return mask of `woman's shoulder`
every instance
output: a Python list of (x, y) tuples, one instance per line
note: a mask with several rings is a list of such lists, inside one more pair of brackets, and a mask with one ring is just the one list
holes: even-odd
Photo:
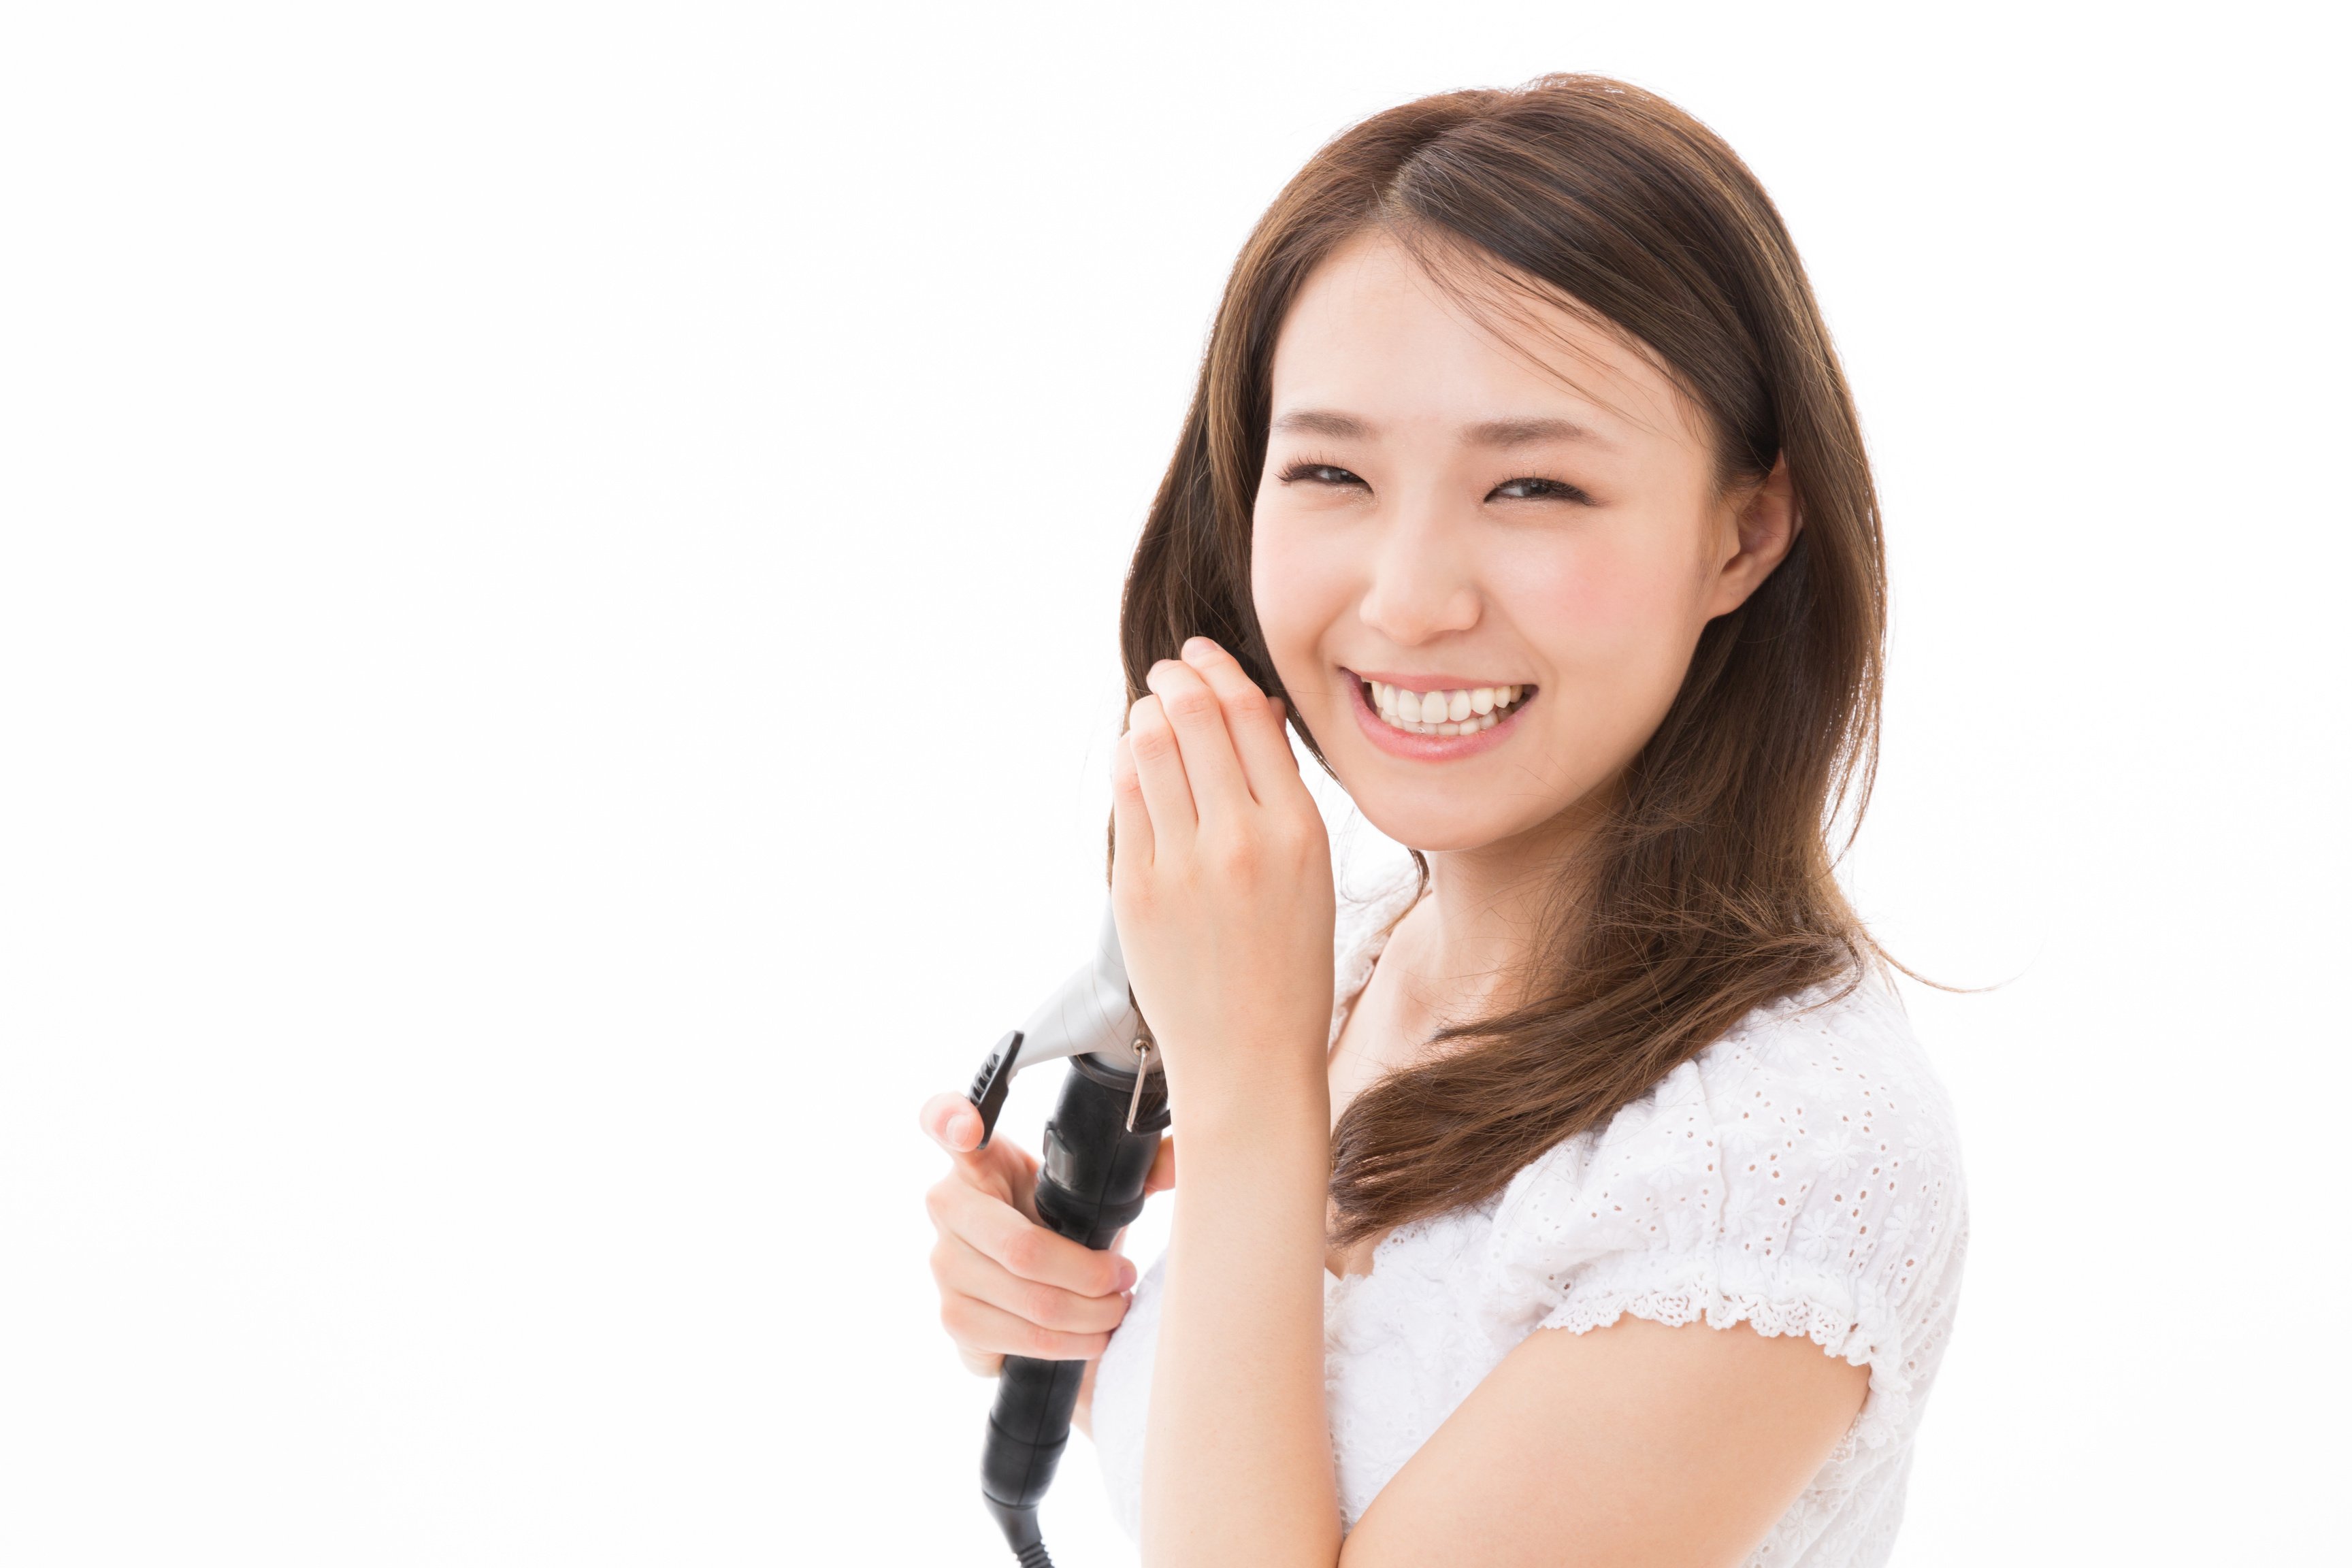
[(1511, 1190), (1588, 1186), (1619, 1173), (1694, 1184), (1711, 1196), (1751, 1184), (1781, 1196), (1823, 1174), (1836, 1177), (1857, 1168), (1937, 1164), (1958, 1181), (1958, 1134), (1949, 1102), (1896, 993), (1883, 973), (1868, 969), (1759, 1006), (1601, 1127), (1557, 1145), (1521, 1172)]
[(1490, 1237), (1494, 1287), (1507, 1311), (1545, 1325), (1583, 1331), (1629, 1313), (1667, 1322), (1752, 1322), (1761, 1332), (1806, 1334), (1832, 1352), (1873, 1367), (1878, 1417), (1890, 1417), (1927, 1379), (1949, 1324), (1966, 1242), (1966, 1205), (1956, 1127), (1948, 1100), (1890, 983), (1868, 972), (1760, 1006), (1599, 1130), (1562, 1142), (1523, 1169), (1501, 1195)]
[[(1958, 1178), (1958, 1129), (1948, 1099), (1890, 980), (1874, 966), (1754, 1009), (1687, 1066), (1688, 1086), (1704, 1098), (1710, 1120), (1727, 1151), (1764, 1148), (1795, 1173), (1840, 1173), (1867, 1155), (1901, 1163), (1936, 1161)], [(1730, 1162), (1731, 1175), (1749, 1174), (1747, 1162)], [(1659, 1091), (1671, 1096), (1676, 1087), (1671, 1079)]]

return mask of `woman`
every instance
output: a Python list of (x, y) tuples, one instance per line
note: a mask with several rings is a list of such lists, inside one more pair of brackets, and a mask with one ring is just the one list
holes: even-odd
[[(1829, 823), (1866, 794), (1875, 740), (1885, 600), (1877, 508), (1852, 401), (1790, 238), (1767, 196), (1727, 146), (1675, 107), (1612, 80), (1559, 78), (1412, 102), (1353, 128), (1318, 154), (1262, 219), (1230, 279), (1185, 429), (1134, 558), (1121, 627), (1133, 706), (1114, 764), (1113, 905), (1137, 999), (1162, 1049), (1181, 1153), (1154, 1180), (1179, 1189), (1167, 1257), (1129, 1292), (1132, 1266), (1035, 1230), (1024, 1213), (1032, 1164), (1001, 1143), (981, 1155), (971, 1108), (944, 1096), (924, 1116), (956, 1166), (930, 1195), (943, 1320), (969, 1363), (986, 1372), (1003, 1352), (1093, 1359), (1091, 1429), (1122, 1516), (1154, 1564), (1878, 1563), (1888, 1555), (1918, 1419), (1952, 1321), (1965, 1243), (1965, 1204), (1951, 1114), (1832, 869)], [(1374, 825), (1414, 850), (1419, 876), (1370, 904), (1336, 907), (1325, 836), (1282, 729), (1286, 718)]]

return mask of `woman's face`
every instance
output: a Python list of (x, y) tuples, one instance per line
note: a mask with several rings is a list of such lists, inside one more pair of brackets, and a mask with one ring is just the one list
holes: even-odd
[(1784, 479), (1725, 497), (1699, 416), (1643, 354), (1553, 306), (1529, 303), (1543, 329), (1523, 336), (1524, 359), (1505, 349), (1390, 238), (1369, 233), (1339, 250), (1309, 277), (1276, 342), (1268, 454), (1255, 508), (1253, 595), (1277, 674), (1351, 797), (1375, 826), (1411, 847), (1437, 852), (1492, 846), (1549, 824), (1617, 776), (1654, 731), (1678, 689), (1704, 624), (1737, 606), (1787, 551), (1793, 527)]

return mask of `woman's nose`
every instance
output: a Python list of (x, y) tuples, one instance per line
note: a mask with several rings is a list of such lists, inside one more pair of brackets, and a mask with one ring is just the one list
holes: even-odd
[(1381, 535), (1371, 565), (1370, 583), (1358, 612), (1367, 626), (1402, 646), (1418, 645), (1444, 635), (1470, 630), (1478, 621), (1483, 605), (1467, 546), (1459, 529), (1439, 515), (1425, 513), (1398, 517)]

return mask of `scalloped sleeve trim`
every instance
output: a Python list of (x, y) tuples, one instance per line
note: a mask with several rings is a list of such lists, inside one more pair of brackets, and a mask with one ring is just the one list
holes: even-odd
[(1797, 1279), (1798, 1269), (1737, 1284), (1715, 1279), (1703, 1256), (1654, 1252), (1619, 1256), (1591, 1264), (1538, 1328), (1580, 1333), (1612, 1325), (1625, 1314), (1675, 1328), (1702, 1321), (1718, 1330), (1745, 1323), (1765, 1337), (1806, 1337), (1833, 1357), (1871, 1371), (1866, 1399), (1831, 1461), (1846, 1458), (1859, 1449), (1877, 1448), (1906, 1435), (1910, 1424), (1914, 1389), (1899, 1326), (1891, 1311), (1855, 1301), (1853, 1282), (1822, 1270), (1817, 1278)]

